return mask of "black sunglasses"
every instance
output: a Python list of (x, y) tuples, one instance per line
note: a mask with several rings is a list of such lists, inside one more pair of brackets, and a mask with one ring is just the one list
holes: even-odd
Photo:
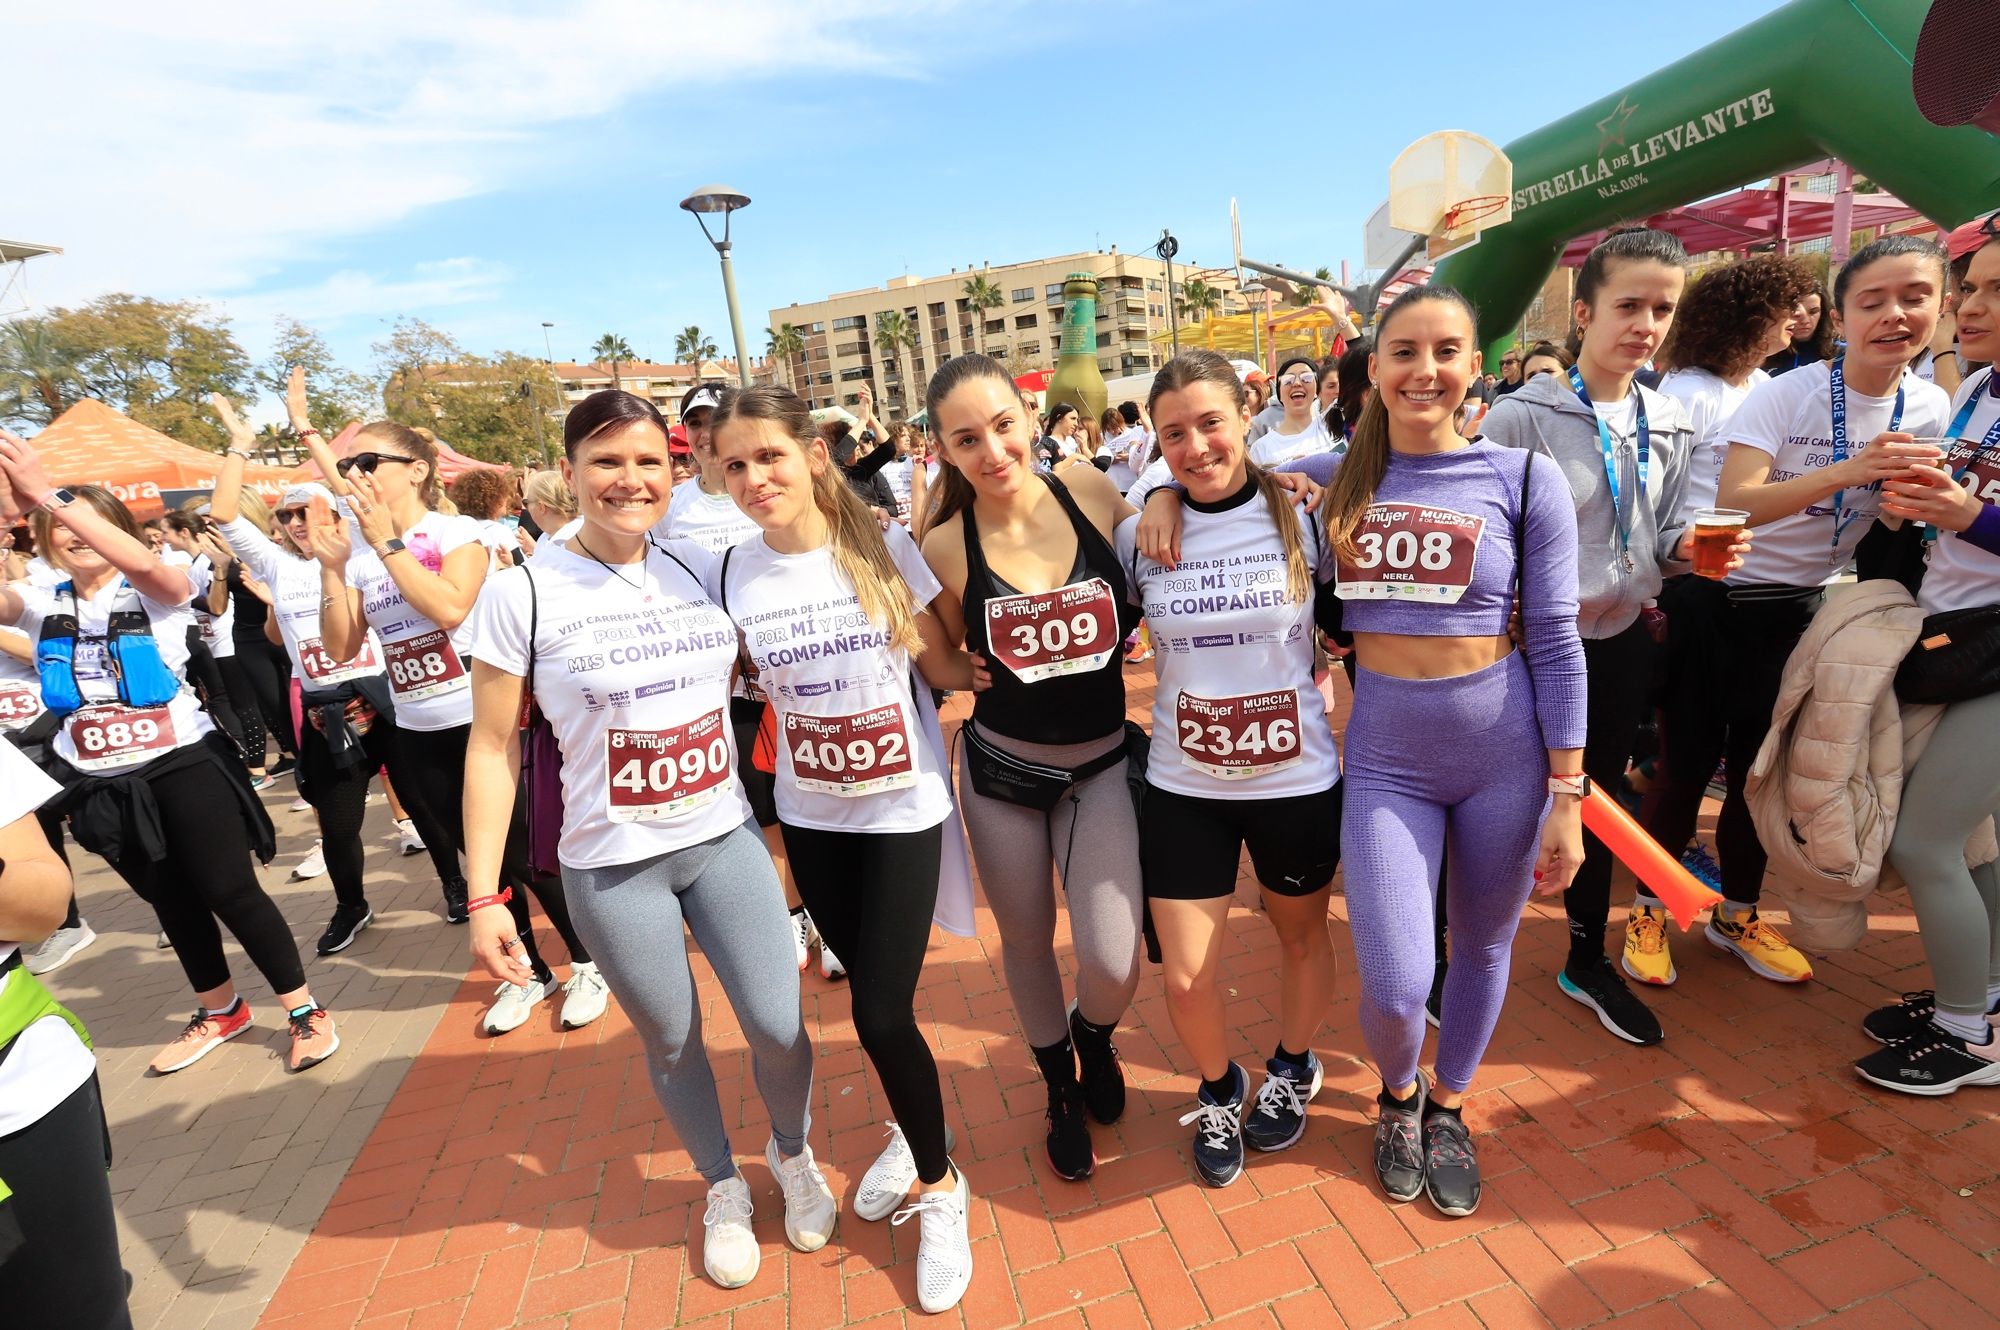
[(343, 477), (356, 469), (371, 476), (382, 463), (414, 464), (418, 459), (393, 454), (365, 451), (337, 460), (336, 470)]
[(303, 518), (307, 512), (307, 508), (302, 505), (289, 508), (284, 508), (274, 511), (273, 516), (275, 520), (282, 524)]

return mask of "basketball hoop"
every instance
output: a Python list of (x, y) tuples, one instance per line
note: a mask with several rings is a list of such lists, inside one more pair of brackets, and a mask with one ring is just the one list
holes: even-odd
[(1480, 136), (1463, 130), (1445, 130), (1425, 136), (1409, 146), (1391, 164), (1387, 221), (1397, 230), (1427, 237), (1425, 254), (1432, 263), (1477, 243), (1482, 230), (1512, 219), (1512, 163), (1503, 150)]
[(1462, 200), (1446, 208), (1436, 227), (1429, 235), (1425, 250), (1427, 258), (1433, 263), (1478, 243), (1486, 221), (1508, 207), (1510, 201), (1506, 195), (1481, 195)]

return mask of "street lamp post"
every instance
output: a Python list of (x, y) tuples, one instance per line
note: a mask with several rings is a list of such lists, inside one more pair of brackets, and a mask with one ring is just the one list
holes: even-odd
[[(740, 387), (748, 388), (751, 382), (744, 346), (744, 339), (733, 275), (730, 234), (730, 214), (748, 205), (751, 201), (747, 195), (719, 185), (711, 185), (699, 189), (683, 200), (678, 206), (694, 215), (705, 236), (715, 248), (719, 256), (737, 363)], [(709, 231), (703, 214), (721, 213), (724, 219), (722, 236), (719, 240)]]
[(519, 395), (528, 405), (535, 428), (538, 456), (545, 466), (553, 466), (553, 460), (548, 450), (540, 406), (531, 382), (524, 380), (519, 385)]

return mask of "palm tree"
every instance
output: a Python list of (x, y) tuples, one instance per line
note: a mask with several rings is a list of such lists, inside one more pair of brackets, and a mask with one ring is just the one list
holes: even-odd
[[(919, 345), (918, 333), (901, 310), (893, 309), (877, 314), (874, 338), (876, 349), (886, 359), (897, 358), (904, 349), (914, 352)], [(905, 384), (915, 384), (913, 359), (905, 368)], [(904, 415), (910, 414), (909, 403), (913, 398), (906, 391)]]
[(964, 282), (962, 294), (974, 316), (978, 349), (984, 353), (984, 312), (1002, 306), (1005, 302), (1005, 297), (1000, 288), (990, 282), (985, 274), (981, 273)]
[(1178, 301), (1181, 315), (1196, 323), (1220, 309), (1222, 301), (1222, 291), (1201, 278), (1188, 278), (1183, 284)]
[(0, 327), (0, 419), (19, 419), (46, 426), (81, 396), (78, 372), (71, 353), (59, 342), (44, 319), (22, 318)]
[(810, 387), (806, 383), (806, 371), (804, 366), (805, 340), (804, 333), (793, 323), (783, 322), (774, 330), (767, 328), (767, 354), (786, 363), (788, 373), (792, 373), (792, 356), (800, 357), (800, 366), (794, 378), (793, 388), (801, 397), (810, 398)]
[(601, 336), (591, 349), (596, 362), (610, 364), (614, 389), (622, 388), (619, 373), (620, 363), (636, 360), (636, 354), (623, 337), (608, 333)]
[[(1302, 308), (1311, 307), (1318, 299), (1316, 286), (1300, 284), (1292, 296), (1292, 304)], [(1333, 274), (1327, 266), (1316, 267), (1313, 275), (1319, 286), (1331, 286), (1334, 280)]]
[(698, 326), (690, 325), (676, 335), (675, 352), (677, 359), (695, 366), (697, 370), (702, 361), (713, 361), (718, 353), (716, 345)]

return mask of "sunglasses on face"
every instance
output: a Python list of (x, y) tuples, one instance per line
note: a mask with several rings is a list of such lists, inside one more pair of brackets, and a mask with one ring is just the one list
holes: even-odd
[(307, 511), (305, 505), (277, 510), (273, 514), (274, 518), (281, 524), (287, 524), (305, 518)]
[(367, 451), (353, 454), (337, 461), (336, 466), (337, 472), (343, 477), (356, 470), (371, 476), (383, 463), (413, 464), (419, 459), (377, 452)]
[(1502, 368), (1519, 367), (1521, 361), (1514, 359), (1503, 359), (1500, 363)]
[(1317, 375), (1311, 371), (1303, 370), (1296, 370), (1281, 375), (1278, 380), (1279, 385), (1298, 383), (1311, 384), (1317, 382)]

